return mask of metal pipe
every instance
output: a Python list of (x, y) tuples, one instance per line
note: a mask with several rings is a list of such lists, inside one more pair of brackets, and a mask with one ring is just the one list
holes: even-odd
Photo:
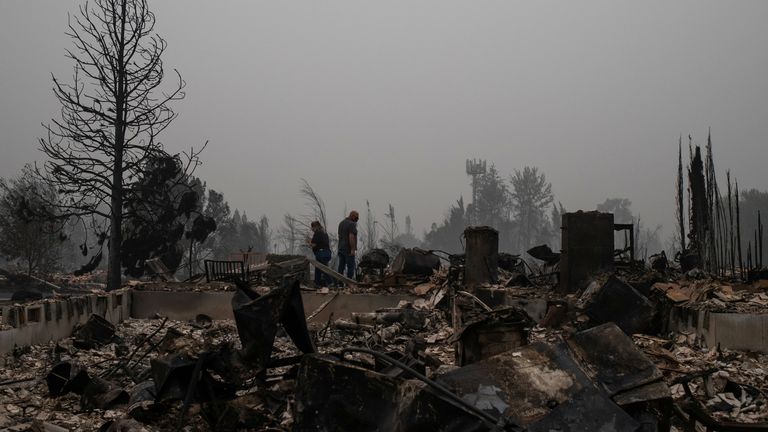
[(468, 292), (464, 291), (456, 291), (457, 294), (460, 294), (469, 297), (477, 303), (488, 312), (492, 312), (494, 310), (484, 303), (484, 302), (474, 295)]

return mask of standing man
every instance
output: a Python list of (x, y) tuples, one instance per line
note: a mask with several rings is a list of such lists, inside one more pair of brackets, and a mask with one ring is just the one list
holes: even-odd
[(353, 280), (355, 276), (355, 256), (357, 248), (357, 223), (359, 216), (358, 212), (353, 210), (348, 217), (341, 221), (338, 227), (338, 255), (339, 259), (338, 272), (343, 274), (346, 267), (346, 276)]

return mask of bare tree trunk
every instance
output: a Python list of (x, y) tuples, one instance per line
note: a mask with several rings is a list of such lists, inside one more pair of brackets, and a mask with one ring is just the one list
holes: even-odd
[(686, 247), (685, 233), (684, 202), (684, 182), (683, 171), (681, 142), (682, 139), (680, 135), (679, 140), (679, 156), (678, 167), (677, 190), (677, 220), (680, 233), (680, 250), (681, 256), (684, 252)]
[(713, 258), (707, 256), (708, 248), (707, 234), (708, 232), (706, 186), (703, 163), (701, 155), (700, 147), (695, 147), (695, 154), (692, 159), (689, 171), (689, 181), (691, 205), (690, 217), (691, 221), (691, 245), (700, 258), (704, 269), (708, 271), (714, 271), (713, 262)]
[(190, 238), (188, 266), (189, 281), (190, 280), (194, 277), (193, 270), (193, 253), (194, 239)]
[[(122, 223), (122, 213), (113, 211), (111, 221), (110, 236), (108, 248), (109, 252), (107, 276), (107, 289), (110, 290), (118, 289), (121, 284), (121, 262), (120, 245), (122, 241), (121, 225)], [(112, 205), (122, 205), (120, 197), (117, 194), (112, 197)]]
[(758, 258), (759, 260), (759, 264), (758, 266), (761, 270), (763, 267), (763, 228), (761, 220), (761, 214), (759, 210), (758, 211), (758, 232), (759, 238), (758, 237), (759, 250), (759, 254)]
[[(121, 284), (121, 252), (120, 254), (122, 239), (122, 210), (123, 200), (122, 193), (114, 190), (121, 187), (122, 179), (122, 171), (116, 169), (113, 176), (113, 191), (111, 199), (111, 205), (113, 210), (111, 213), (111, 218), (110, 235), (108, 248), (109, 254), (107, 276), (107, 290), (113, 290), (118, 289)], [(116, 161), (121, 158), (120, 153), (116, 151)], [(116, 187), (119, 183), (121, 185)]]
[(715, 199), (715, 206), (717, 218), (717, 224), (714, 226), (717, 230), (717, 242), (718, 246), (715, 255), (721, 263), (725, 263), (725, 246), (726, 242), (725, 233), (723, 226), (725, 223), (725, 210), (720, 197), (720, 191), (718, 190)]
[(735, 255), (734, 226), (734, 222), (732, 200), (732, 191), (731, 184), (730, 171), (727, 171), (728, 195), (729, 224), (729, 233), (728, 237), (729, 241), (728, 246), (729, 255), (731, 266), (732, 277), (735, 277)]
[(754, 232), (754, 250), (753, 254), (754, 258), (753, 263), (754, 266), (759, 268), (759, 261), (760, 259), (758, 249), (759, 242), (758, 240), (758, 236), (759, 228), (756, 228)]
[[(113, 149), (114, 160), (112, 181), (109, 252), (107, 276), (107, 290), (117, 290), (121, 284), (121, 252), (122, 236), (123, 188), (123, 152), (125, 133), (124, 119), (126, 114), (125, 109), (125, 72), (126, 68), (125, 59), (125, 19), (122, 19), (118, 44), (116, 80), (117, 90), (115, 97), (115, 104), (116, 108), (114, 129), (115, 133), (115, 140)], [(126, 17), (126, 0), (121, 0), (121, 16)]]
[(735, 191), (736, 213), (736, 233), (738, 256), (738, 260), (740, 272), (740, 277), (743, 281), (745, 275), (744, 272), (744, 263), (742, 257), (741, 231), (740, 226), (740, 216), (739, 191), (738, 182), (736, 179), (735, 184)]

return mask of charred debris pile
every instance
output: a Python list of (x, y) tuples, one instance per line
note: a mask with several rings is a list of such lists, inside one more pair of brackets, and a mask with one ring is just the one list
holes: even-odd
[[(304, 258), (289, 258), (278, 264), (244, 263), (234, 267), (211, 263), (208, 280), (231, 278), (229, 282), (200, 282), (192, 290), (230, 290), (233, 320), (215, 320), (203, 313), (190, 320), (128, 319), (115, 326), (95, 313), (68, 338), (16, 349), (4, 357), (0, 377), (0, 428), (16, 431), (158, 431), (163, 430), (386, 431), (436, 430), (451, 431), (699, 431), (768, 431), (768, 358), (766, 351), (730, 349), (719, 341), (713, 345), (712, 326), (697, 326), (697, 321), (714, 322), (716, 316), (765, 319), (768, 283), (757, 270), (749, 280), (695, 267), (684, 272), (661, 254), (645, 264), (613, 246), (614, 233), (625, 228), (613, 223), (611, 214), (577, 212), (563, 216), (563, 248), (559, 254), (542, 245), (528, 251), (530, 259), (498, 252), (498, 232), (485, 226), (467, 228), (465, 254), (453, 255), (439, 251), (403, 250), (392, 261), (379, 250), (361, 258), (362, 275), (353, 281), (327, 270), (344, 288), (314, 289), (305, 282), (310, 268)], [(344, 297), (369, 293), (405, 296), (396, 306), (362, 312), (326, 311)], [(327, 299), (309, 311), (302, 298), (308, 292), (324, 294)], [(766, 329), (744, 321), (743, 334)], [(165, 290), (175, 290), (178, 283), (164, 282)], [(766, 334), (752, 334), (758, 343)], [(151, 289), (134, 283), (133, 290)]]

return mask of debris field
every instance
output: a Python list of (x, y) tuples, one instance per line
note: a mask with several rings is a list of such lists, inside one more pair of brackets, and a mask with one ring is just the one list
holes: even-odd
[[(160, 314), (150, 318), (126, 317), (116, 324), (93, 312), (66, 337), (9, 349), (0, 362), (0, 429), (15, 431), (224, 431), (247, 430), (286, 431), (600, 431), (768, 431), (768, 350), (759, 345), (764, 335), (750, 333), (765, 316), (768, 296), (766, 279), (716, 275), (695, 269), (684, 272), (673, 264), (580, 262), (578, 271), (561, 271), (574, 262), (544, 249), (531, 250), (529, 259), (497, 252), (492, 243), (495, 230), (481, 226), (468, 229), (466, 254), (452, 255), (440, 251), (404, 250), (390, 264), (373, 265), (355, 280), (337, 279), (344, 287), (314, 288), (308, 280), (310, 262), (297, 260), (208, 274), (206, 280), (187, 282), (130, 282), (128, 291), (226, 295), (229, 320), (200, 312), (183, 320)], [(59, 293), (54, 298), (12, 303), (2, 309), (3, 332), (17, 331), (24, 326), (12, 311), (79, 294)], [(347, 298), (371, 295), (402, 296), (396, 304), (363, 311), (347, 310), (343, 305)], [(742, 338), (728, 337), (728, 320), (742, 320)], [(310, 308), (305, 305), (308, 294), (322, 299)], [(754, 349), (739, 348), (742, 339), (754, 343)]]

